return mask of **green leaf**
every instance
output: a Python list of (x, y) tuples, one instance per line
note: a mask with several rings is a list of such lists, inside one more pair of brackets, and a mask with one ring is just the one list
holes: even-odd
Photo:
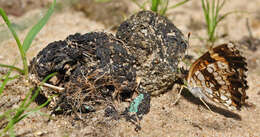
[(23, 45), (22, 47), (24, 52), (28, 52), (27, 51), (30, 47), (33, 40), (38, 33), (43, 27), (47, 22), (52, 14), (53, 13), (56, 2), (56, 0), (54, 0), (51, 6), (48, 10), (44, 17), (35, 25), (32, 28), (28, 33), (26, 36), (25, 41), (24, 39)]

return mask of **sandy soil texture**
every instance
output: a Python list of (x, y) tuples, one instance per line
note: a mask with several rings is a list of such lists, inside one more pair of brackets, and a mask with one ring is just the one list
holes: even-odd
[[(249, 105), (241, 110), (232, 112), (218, 107), (211, 106), (214, 113), (212, 113), (197, 99), (189, 93), (184, 91), (178, 103), (174, 105), (173, 103), (176, 98), (177, 91), (173, 90), (155, 97), (151, 98), (151, 111), (141, 119), (141, 130), (137, 132), (134, 125), (124, 119), (116, 120), (104, 117), (104, 111), (97, 111), (93, 114), (87, 115), (85, 121), (81, 121), (68, 116), (57, 115), (50, 118), (37, 114), (32, 115), (18, 123), (15, 128), (16, 135), (29, 137), (34, 136), (40, 136), (44, 137), (53, 136), (59, 137), (66, 136), (145, 136), (153, 137), (160, 136), (174, 136), (178, 137), (183, 136), (201, 136), (252, 137), (260, 137), (260, 48), (259, 40), (260, 38), (260, 0), (245, 0), (235, 1), (227, 0), (222, 13), (238, 10), (238, 12), (229, 16), (220, 23), (217, 29), (217, 35), (220, 36), (216, 44), (224, 43), (230, 41), (236, 41), (244, 44), (239, 47), (247, 59), (249, 69), (247, 78), (249, 86), (247, 93), (250, 98), (246, 101)], [(106, 20), (120, 21), (123, 18), (109, 17), (114, 15), (109, 13), (108, 16), (100, 16), (102, 19), (89, 16), (89, 10), (83, 10), (87, 5), (79, 7), (75, 6), (69, 7), (65, 6), (56, 11), (47, 24), (37, 36), (28, 52), (28, 59), (31, 60), (39, 51), (45, 47), (48, 43), (66, 38), (69, 34), (80, 33), (85, 33), (93, 31), (102, 31), (115, 33), (114, 29), (119, 23), (112, 23)], [(205, 44), (206, 33), (206, 26), (200, 1), (198, 0), (192, 0), (182, 6), (168, 11), (167, 16), (183, 33), (186, 37), (191, 32), (191, 37), (189, 41), (190, 46), (186, 54), (193, 56), (193, 61), (207, 51)], [(17, 107), (24, 97), (29, 87), (23, 77), (13, 82), (9, 83), (0, 99), (0, 112)], [(10, 37), (5, 37), (0, 43), (0, 62), (4, 64), (13, 64), (15, 60), (19, 60), (20, 58), (15, 41)], [(10, 15), (10, 19), (19, 26), (28, 26), (26, 20), (37, 18), (43, 15), (45, 10), (41, 9), (33, 9), (18, 17)], [(130, 1), (124, 0), (123, 6), (127, 8), (115, 8), (115, 10), (122, 10), (122, 17), (127, 17), (138, 11), (138, 7)], [(253, 42), (257, 49), (252, 51), (246, 43), (249, 36), (247, 24), (247, 20), (253, 36)], [(96, 9), (93, 11), (97, 17), (100, 9), (100, 14), (104, 14), (105, 4), (100, 5), (102, 6), (95, 5)], [(2, 20), (0, 20), (0, 36), (7, 35), (7, 29)], [(18, 31), (18, 35), (23, 39), (30, 28), (26, 28)], [(45, 108), (40, 111), (49, 114), (49, 109)], [(22, 62), (18, 61), (17, 66), (21, 66)], [(108, 4), (110, 10), (113, 5)], [(170, 5), (176, 3), (170, 1)], [(118, 16), (119, 11), (115, 12)], [(0, 68), (1, 72), (5, 70)], [(32, 107), (37, 105), (34, 103)]]

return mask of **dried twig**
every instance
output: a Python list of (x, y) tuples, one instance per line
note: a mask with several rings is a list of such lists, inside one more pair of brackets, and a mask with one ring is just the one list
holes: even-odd
[(60, 92), (62, 92), (66, 89), (64, 88), (52, 85), (47, 83), (43, 83), (43, 86), (50, 88), (51, 88)]

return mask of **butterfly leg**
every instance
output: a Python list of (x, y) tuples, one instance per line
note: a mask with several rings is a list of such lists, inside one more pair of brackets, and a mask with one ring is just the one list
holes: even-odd
[(175, 105), (179, 100), (181, 96), (181, 93), (184, 87), (184, 85), (181, 85), (181, 88), (177, 96), (177, 98), (174, 102), (173, 105)]
[(209, 109), (212, 114), (213, 112), (203, 99), (204, 98), (199, 98), (205, 106)]

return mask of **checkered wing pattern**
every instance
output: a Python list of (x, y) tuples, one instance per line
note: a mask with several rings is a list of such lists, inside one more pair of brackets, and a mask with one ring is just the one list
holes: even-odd
[(244, 57), (242, 57), (239, 51), (235, 47), (233, 43), (229, 43), (227, 44), (223, 44), (211, 49), (194, 62), (191, 67), (187, 79), (189, 89), (193, 91), (190, 92), (197, 95), (194, 96), (205, 98), (210, 100), (218, 104), (224, 105), (226, 107), (232, 110), (237, 109), (239, 110), (244, 103), (247, 98), (246, 91), (248, 87), (246, 79), (247, 64)]

